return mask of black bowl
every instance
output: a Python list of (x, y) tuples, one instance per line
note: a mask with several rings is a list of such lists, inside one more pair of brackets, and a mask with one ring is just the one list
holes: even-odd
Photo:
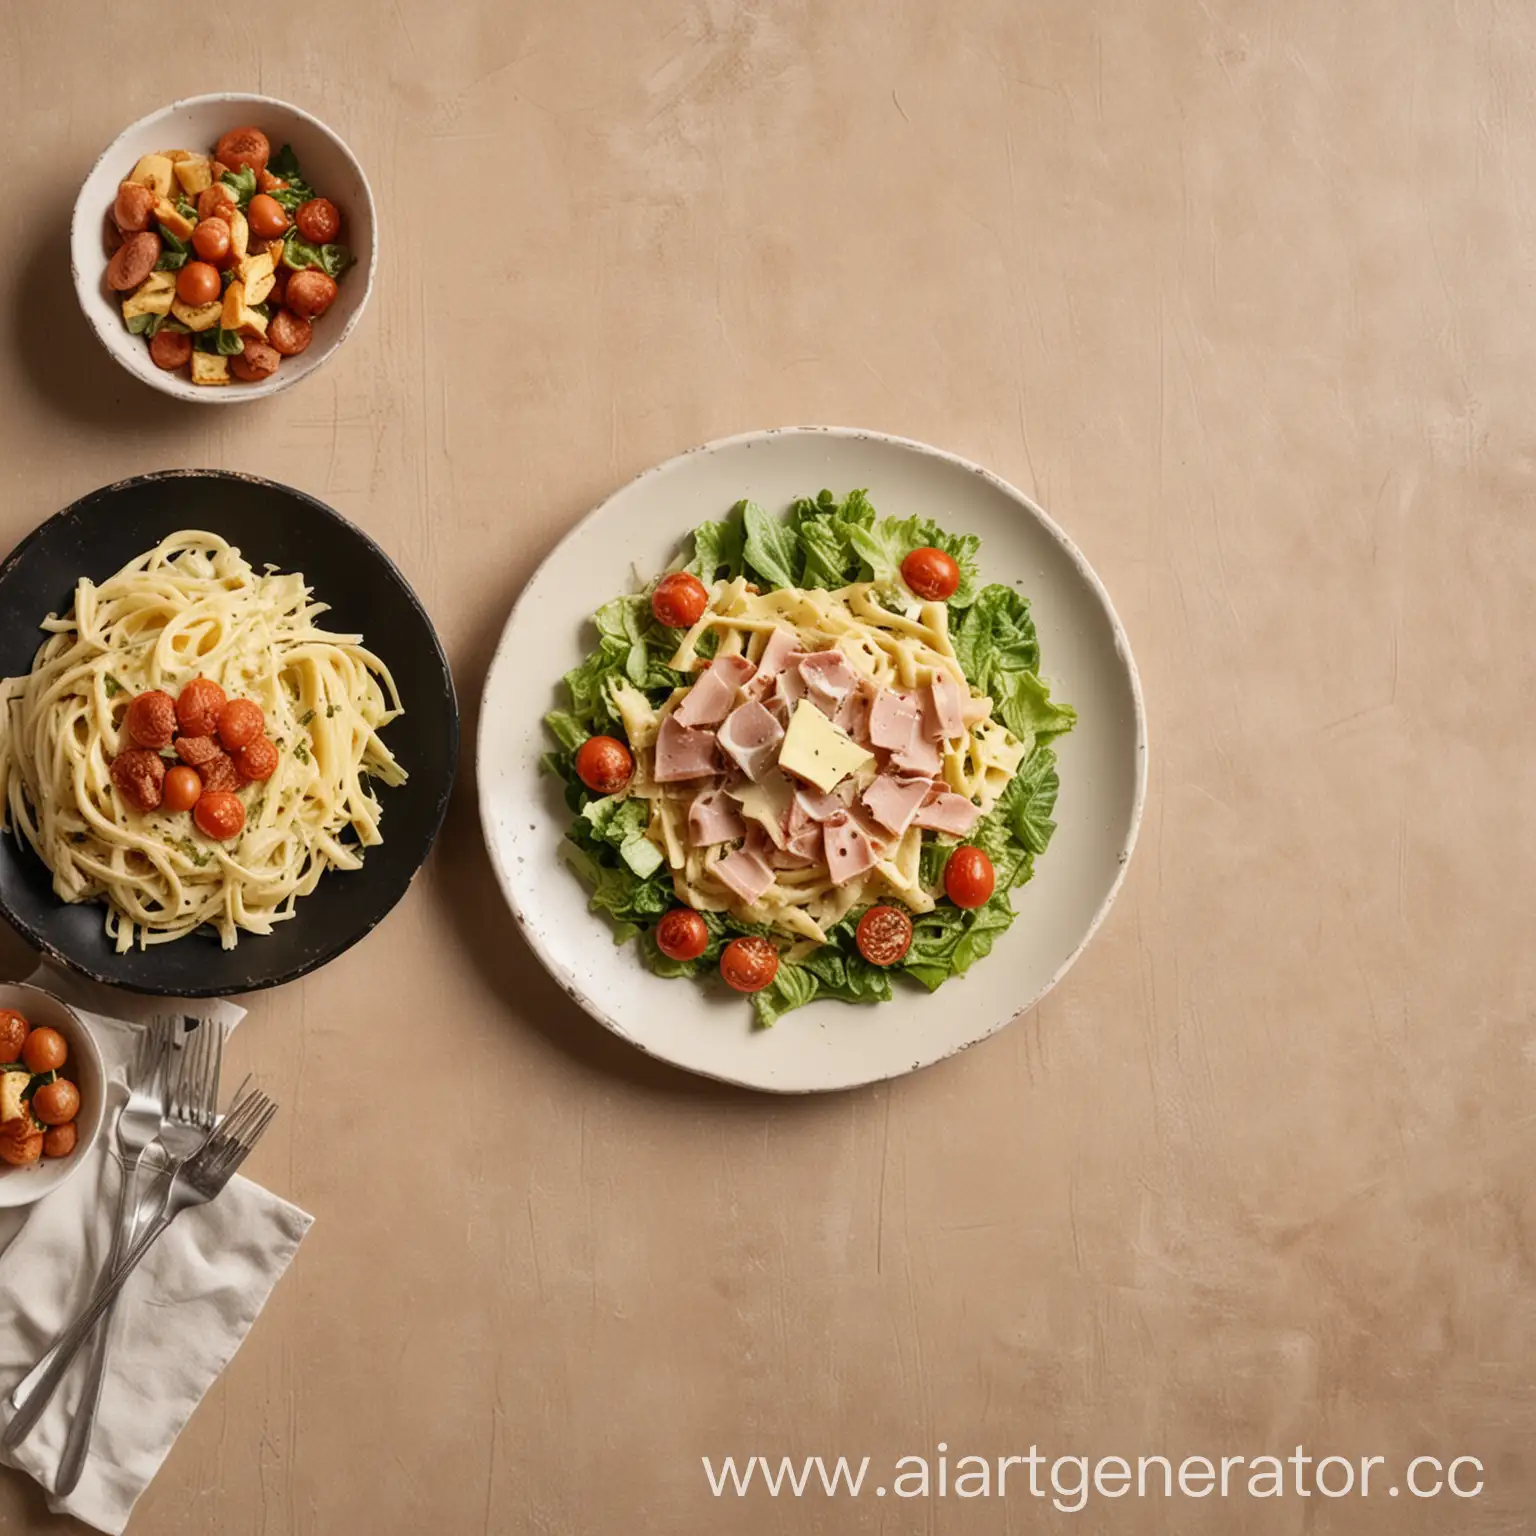
[(330, 872), (270, 936), (242, 935), (236, 949), (225, 951), (209, 929), (174, 942), (117, 955), (104, 933), (101, 903), (64, 904), (53, 894), (50, 874), (28, 845), (11, 834), (0, 837), (0, 913), (44, 954), (98, 981), (143, 993), (191, 998), (253, 991), (287, 983), (327, 963), (369, 933), (401, 898), (432, 847), (448, 805), (458, 757), (459, 721), (451, 673), (430, 618), (397, 567), (367, 535), (319, 501), (295, 489), (250, 476), (207, 470), (171, 470), (140, 476), (92, 492), (43, 524), (0, 567), (0, 678), (26, 673), (44, 636), (37, 627), (45, 615), (66, 612), (82, 575), (101, 581), (181, 528), (212, 532), (238, 546), (251, 564), (301, 572), (330, 613), (324, 622), (343, 632), (358, 632), (391, 669), (407, 713), (385, 736), (410, 778), (403, 787), (380, 789), (384, 841), (357, 872)]

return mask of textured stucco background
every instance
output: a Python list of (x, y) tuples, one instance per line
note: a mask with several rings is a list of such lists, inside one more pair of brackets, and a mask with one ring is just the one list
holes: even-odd
[[(812, 1103), (771, 1102), (697, 1083), (637, 1057), (578, 1016), (518, 942), (481, 851), (468, 772), (436, 859), (383, 931), (315, 978), (257, 1001), (235, 1052), (285, 1103), (254, 1171), (319, 1217), (296, 1265), (144, 1500), (135, 1530), (178, 1536), (359, 1532), (1098, 1532), (1156, 1536), (1486, 1536), (1531, 1528), (1536, 1135), (1534, 524), (1536, 12), (1506, 2), (868, 0), (265, 5), (253, 17), (150, 1), (12, 8), (0, 22), (0, 125), (10, 217), (0, 314), (1, 545), (95, 484), (167, 464), (223, 464), (295, 482), (366, 525), (404, 566), (441, 625), (472, 725), (485, 662), (518, 587), (568, 523), (628, 475), (696, 441), (755, 426), (826, 420), (908, 433), (981, 460), (1038, 496), (1102, 572), (1135, 642), (1153, 716), (1153, 797), (1126, 891), (1102, 935), (1045, 1007), (963, 1057), (902, 1083)], [(361, 153), (380, 199), (385, 261), (370, 313), (340, 358), (306, 387), (241, 411), (176, 408), (115, 370), (75, 314), (64, 239), (75, 186), (123, 124), (177, 95), (260, 89), (319, 112)], [(1478, 1455), (1488, 1471), (1480, 1500), (1094, 1502), (1074, 1517), (1034, 1501), (711, 1500), (700, 1455), (933, 1452), (1239, 1454)], [(35, 1489), (0, 1478), (0, 1530), (51, 1529)], [(7, 933), (0, 971), (30, 963)]]

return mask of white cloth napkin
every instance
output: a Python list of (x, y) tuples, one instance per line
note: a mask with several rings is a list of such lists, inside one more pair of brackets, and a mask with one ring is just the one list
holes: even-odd
[[(122, 1291), (90, 1453), (75, 1491), (62, 1501), (49, 1494), (48, 1505), (116, 1536), (202, 1397), (235, 1353), (312, 1222), (309, 1214), (237, 1175), (214, 1202), (181, 1215), (152, 1249)], [(9, 1393), (91, 1294), (109, 1247), (121, 1173), (114, 1132), (136, 1037), (129, 1023), (166, 1010), (216, 1021), (231, 1030), (245, 1011), (229, 1003), (161, 1002), (111, 992), (44, 966), (31, 980), (87, 1015), (103, 1054), (109, 1084), (107, 1114), (101, 1139), (69, 1183), (31, 1207), (0, 1211), (0, 1424), (10, 1420)], [(85, 1352), (28, 1438), (14, 1451), (11, 1462), (50, 1490), (66, 1442), (71, 1411), (83, 1387)], [(138, 1188), (149, 1187), (147, 1162)]]

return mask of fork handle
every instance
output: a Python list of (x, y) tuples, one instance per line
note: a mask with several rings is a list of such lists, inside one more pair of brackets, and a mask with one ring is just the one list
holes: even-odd
[(52, 1360), (21, 1408), (16, 1411), (0, 1438), (0, 1449), (11, 1450), (27, 1436), (38, 1421), (96, 1323), (108, 1309), (130, 1275), (179, 1212), (174, 1207), (156, 1217), (136, 1241), (117, 1269), (98, 1289), (83, 1311), (54, 1343)]
[[(59, 1498), (67, 1497), (78, 1485), (88, 1454), (103, 1387), (114, 1316), (118, 1297), (114, 1297), (93, 1332), (85, 1386), (70, 1427), (54, 1486), (54, 1495)], [(137, 1223), (137, 1202), (132, 1198), (137, 1179), (139, 1158), (124, 1163), (114, 1235), (104, 1273), (109, 1276), (115, 1272), (124, 1247), (131, 1243)]]

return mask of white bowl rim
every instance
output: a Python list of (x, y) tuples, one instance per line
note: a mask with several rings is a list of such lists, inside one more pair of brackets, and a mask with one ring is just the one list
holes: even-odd
[(476, 733), (476, 779), (483, 836), (498, 884), (518, 927), (546, 970), (589, 1015), (628, 1044), (683, 1071), (757, 1092), (785, 1096), (841, 1092), (906, 1075), (915, 1068), (894, 1069), (856, 1085), (831, 1084), (823, 1088), (750, 1083), (696, 1066), (684, 1066), (655, 1051), (595, 1002), (554, 958), (522, 910), (511, 873), (504, 865), (479, 766), (485, 746), (489, 695), (521, 605), (561, 545), (603, 514), (611, 503), (641, 481), (664, 474), (688, 458), (780, 436), (809, 435), (876, 441), (936, 459), (975, 475), (1024, 507), (1062, 548), (1102, 608), (1127, 672), (1134, 712), (1137, 764), (1133, 799), (1127, 830), (1119, 851), (1115, 876), (1076, 946), (1038, 990), (1004, 1018), (988, 1021), (974, 1035), (916, 1066), (933, 1066), (989, 1038), (1038, 1005), (1065, 976), (1105, 921), (1123, 885), (1144, 816), (1148, 782), (1148, 727), (1144, 693), (1129, 637), (1101, 579), (1069, 535), (1032, 497), (981, 464), (926, 442), (875, 429), (842, 426), (799, 424), (729, 434), (688, 448), (630, 477), (562, 534), (526, 580), (506, 619), (482, 687)]
[[(92, 334), (116, 364), (136, 380), (175, 399), (202, 405), (237, 404), (270, 397), (318, 373), (341, 348), (359, 321), (371, 297), (378, 262), (379, 232), (376, 206), (370, 182), (358, 156), (338, 133), (305, 109), (280, 98), (254, 93), (213, 92), (179, 99), (145, 115), (123, 128), (98, 156), (83, 179), (72, 214), (70, 228), (70, 267), (78, 302)], [(286, 373), (281, 368), (268, 380), (255, 385), (245, 384), (239, 389), (197, 388), (188, 383), (184, 394), (175, 375), (148, 378), (135, 370), (112, 348), (85, 304), (87, 281), (75, 260), (75, 236), (81, 218), (85, 187), (126, 137), (180, 110), (212, 103), (249, 104), (276, 107), (292, 114), (333, 142), (355, 169), (363, 190), (372, 235), (361, 300), (325, 349), (305, 370)]]
[[(76, 1039), (85, 1039), (100, 1082), (96, 1117), (90, 1138), (77, 1144), (56, 1177), (27, 1198), (0, 1204), (0, 1209), (22, 1209), (53, 1194), (73, 1178), (100, 1137), (105, 1127), (109, 1084), (106, 1063), (94, 1034), (78, 1010), (58, 994), (31, 982), (5, 981), (0, 986), (5, 989), (25, 992), (44, 999), (64, 1012), (73, 1024)], [(16, 1169), (16, 1173), (26, 1174), (27, 1169)], [(6, 1175), (0, 1172), (0, 1182)]]

